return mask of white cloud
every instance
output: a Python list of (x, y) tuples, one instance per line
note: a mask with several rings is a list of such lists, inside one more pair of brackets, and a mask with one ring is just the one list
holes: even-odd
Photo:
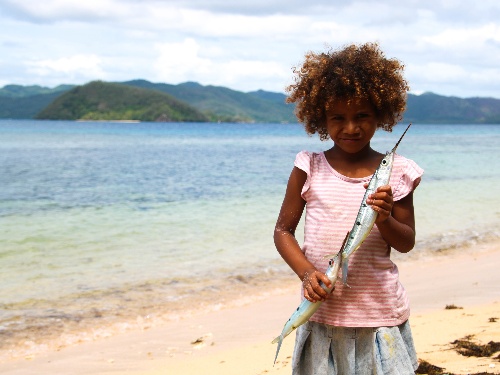
[(235, 60), (223, 64), (221, 73), (219, 79), (227, 86), (232, 87), (239, 82), (245, 82), (246, 91), (252, 91), (260, 89), (275, 91), (283, 91), (289, 78), (289, 70), (275, 62), (269, 61), (251, 61)]
[(462, 67), (458, 65), (446, 63), (434, 62), (426, 64), (417, 66), (413, 66), (408, 69), (407, 68), (408, 74), (412, 75), (420, 80), (424, 82), (437, 84), (444, 83), (451, 81), (464, 80), (468, 74), (466, 70)]
[(175, 43), (167, 43), (157, 44), (156, 48), (159, 52), (159, 56), (154, 64), (157, 74), (157, 79), (173, 83), (179, 83), (188, 80), (191, 75), (202, 76), (209, 74), (212, 69), (212, 62), (208, 59), (199, 56), (200, 45), (192, 38), (187, 38), (183, 42)]
[(92, 55), (76, 55), (57, 59), (32, 60), (25, 63), (28, 67), (28, 71), (36, 75), (43, 76), (50, 76), (52, 75), (70, 77), (87, 77), (91, 79), (96, 79), (104, 76), (104, 72), (101, 67), (101, 60), (98, 56)]
[(5, 0), (0, 3), (0, 24), (10, 32), (0, 34), (0, 82), (23, 83), (80, 83), (97, 78), (119, 80), (139, 78), (174, 83), (190, 80), (206, 84), (225, 85), (238, 90), (249, 91), (259, 87), (280, 92), (292, 79), (290, 68), (302, 61), (305, 52), (323, 50), (329, 46), (336, 47), (353, 42), (378, 41), (388, 57), (396, 57), (405, 64), (412, 89), (460, 96), (490, 94), (500, 98), (500, 82), (497, 65), (500, 58), (500, 5), (499, 0), (482, 0), (473, 6), (457, 0), (410, 0), (403, 2), (395, 0), (352, 0), (338, 1), (320, 0), (306, 4), (298, 0), (255, 1), (246, 3), (217, 0), (56, 0)]
[[(463, 58), (467, 56), (475, 57), (475, 59), (484, 59), (488, 57), (482, 53), (495, 54), (499, 55), (500, 37), (500, 24), (489, 23), (484, 25), (480, 25), (475, 27), (448, 27), (433, 35), (427, 36), (421, 39), (426, 45), (447, 54), (452, 53), (454, 58)], [(491, 48), (496, 44), (496, 48)]]
[(155, 80), (177, 84), (186, 81), (195, 81), (205, 84), (215, 84), (224, 86), (233, 87), (242, 81), (247, 82), (247, 91), (264, 88), (269, 80), (284, 80), (289, 73), (283, 66), (273, 61), (249, 60), (243, 60), (233, 59), (217, 61), (216, 58), (205, 55), (201, 45), (192, 38), (188, 38), (178, 43), (165, 43), (156, 45), (159, 55), (154, 64), (156, 75)]

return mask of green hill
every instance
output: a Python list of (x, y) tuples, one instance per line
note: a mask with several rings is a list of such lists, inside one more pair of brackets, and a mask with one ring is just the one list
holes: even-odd
[(11, 84), (13, 85), (7, 85), (0, 89), (0, 97), (19, 98), (35, 96), (47, 94), (60, 94), (76, 86), (74, 85), (60, 85), (54, 88), (43, 87), (38, 85), (24, 86)]
[(167, 93), (207, 114), (213, 121), (274, 122), (297, 122), (293, 112), (293, 106), (285, 103), (285, 95), (278, 93), (267, 93), (273, 98), (269, 101), (269, 96), (263, 95), (264, 91), (260, 91), (256, 93), (246, 93), (229, 89), (224, 87), (214, 86), (203, 86), (194, 82), (188, 82), (177, 85), (166, 84), (162, 83), (154, 83), (144, 80), (131, 80), (122, 84), (156, 90)]
[(95, 81), (85, 85), (76, 87), (60, 96), (36, 116), (37, 119), (68, 120), (82, 119), (87, 120), (132, 120), (147, 121), (204, 122), (209, 120), (206, 116), (192, 107), (166, 94), (150, 90), (113, 83)]
[(47, 94), (41, 94), (23, 97), (4, 97), (0, 96), (0, 118), (17, 119), (29, 119), (33, 118), (42, 110), (53, 102), (62, 93), (58, 92)]
[(432, 123), (436, 124), (443, 123), (500, 123), (500, 100), (492, 98), (468, 98), (464, 99), (456, 97), (450, 97), (442, 96), (432, 93), (425, 93), (421, 95), (408, 95), (407, 109), (404, 115), (405, 122), (426, 123)]
[(23, 119), (33, 118), (43, 109), (55, 100), (58, 96), (74, 87), (74, 85), (60, 85), (54, 88), (43, 87), (36, 85), (27, 86), (17, 85), (7, 85), (0, 89), (0, 118)]

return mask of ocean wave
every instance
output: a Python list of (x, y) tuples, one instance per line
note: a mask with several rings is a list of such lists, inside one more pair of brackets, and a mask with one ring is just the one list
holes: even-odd
[(176, 279), (154, 280), (144, 283), (102, 290), (69, 295), (56, 299), (35, 299), (14, 303), (0, 305), (2, 311), (0, 329), (0, 359), (34, 356), (43, 352), (82, 342), (94, 340), (130, 330), (144, 329), (190, 315), (216, 310), (237, 304), (249, 303), (281, 285), (285, 281), (295, 280), (287, 266), (277, 262), (273, 265), (268, 265), (259, 272), (237, 273), (218, 278)]
[(471, 229), (459, 231), (450, 231), (433, 235), (421, 240), (417, 241), (414, 248), (411, 252), (403, 254), (393, 251), (391, 256), (395, 262), (413, 261), (417, 259), (433, 257), (452, 256), (460, 254), (465, 250), (471, 255), (480, 253), (484, 247), (483, 245), (490, 243), (497, 243), (500, 239), (500, 229), (497, 227), (490, 227), (480, 231)]

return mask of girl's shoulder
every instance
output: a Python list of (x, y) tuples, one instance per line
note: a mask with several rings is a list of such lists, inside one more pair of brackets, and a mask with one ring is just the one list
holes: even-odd
[(318, 156), (320, 153), (313, 152), (306, 150), (302, 150), (296, 154), (296, 159), (299, 158), (304, 158), (309, 160), (310, 159)]
[(319, 163), (321, 163), (320, 153), (316, 153), (307, 151), (302, 151), (297, 154), (295, 159), (294, 166), (305, 172), (307, 176), (304, 184), (301, 190), (301, 197), (307, 201), (307, 193), (309, 190), (311, 183), (313, 172), (318, 170)]
[(416, 162), (399, 154), (395, 154), (393, 172), (393, 173), (402, 173), (421, 176), (424, 171)]
[(295, 158), (294, 166), (295, 166), (307, 173), (309, 175), (311, 171), (311, 166), (317, 159), (320, 154), (304, 150), (298, 153)]
[(417, 186), (424, 172), (424, 171), (417, 163), (410, 159), (400, 155), (396, 154), (394, 159), (394, 163), (390, 181), (390, 184), (393, 190), (393, 196), (396, 201), (403, 198), (413, 191)]

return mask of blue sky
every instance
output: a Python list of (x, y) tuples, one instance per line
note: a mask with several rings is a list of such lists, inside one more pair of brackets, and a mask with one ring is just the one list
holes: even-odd
[(6, 84), (39, 85), (53, 87), (62, 83), (83, 84), (93, 80), (120, 81), (141, 78), (151, 81), (176, 84), (187, 81), (196, 81), (202, 84), (224, 86), (245, 92), (259, 89), (280, 92), (292, 81), (292, 67), (300, 64), (306, 51), (321, 51), (330, 46), (335, 48), (350, 43), (377, 41), (388, 57), (396, 57), (402, 61), (413, 93), (431, 92), (462, 97), (485, 96), (500, 98), (500, 0), (461, 1), (455, 0), (381, 0), (377, 1), (339, 0), (300, 1), (296, 0), (254, 0), (250, 1), (204, 0), (0, 0), (0, 88)]

